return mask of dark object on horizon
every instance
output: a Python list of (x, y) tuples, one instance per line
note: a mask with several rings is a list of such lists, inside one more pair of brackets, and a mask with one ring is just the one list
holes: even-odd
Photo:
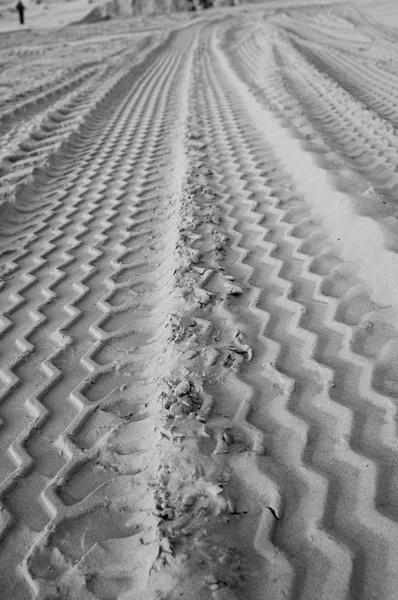
[(19, 1), (16, 6), (16, 10), (18, 11), (19, 15), (19, 21), (22, 26), (24, 23), (24, 15), (25, 7), (21, 0), (19, 0)]
[(190, 11), (194, 11), (200, 8), (206, 9), (212, 7), (213, 5), (213, 0), (188, 0), (188, 10)]

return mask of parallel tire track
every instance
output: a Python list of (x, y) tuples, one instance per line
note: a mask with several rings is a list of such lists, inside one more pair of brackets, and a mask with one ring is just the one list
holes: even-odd
[[(0, 589), (6, 599), (53, 598), (197, 598), (201, 600), (292, 599), (310, 600), (395, 599), (398, 582), (398, 502), (395, 491), (398, 478), (396, 331), (370, 333), (363, 328), (363, 316), (377, 309), (363, 283), (346, 270), (323, 225), (280, 162), (250, 109), (249, 85), (259, 72), (262, 58), (269, 75), (262, 102), (279, 112), (329, 158), (331, 146), (365, 174), (367, 154), (386, 158), (378, 144), (357, 155), (363, 132), (351, 131), (353, 119), (323, 93), (324, 80), (278, 32), (245, 18), (195, 25), (171, 34), (138, 65), (83, 72), (78, 78), (42, 98), (48, 109), (36, 130), (26, 129), (26, 139), (8, 159), (10, 180), (15, 182), (15, 201), (0, 206)], [(291, 16), (288, 25), (310, 35), (328, 24), (316, 16), (310, 22)], [(368, 174), (370, 180), (393, 189), (394, 175), (385, 167)], [(396, 160), (395, 132), (390, 128), (388, 162)], [(327, 132), (334, 137), (329, 147), (320, 137)], [(332, 38), (340, 23), (332, 18)], [(20, 109), (35, 112), (36, 104)]]
[[(280, 432), (270, 450), (275, 453), (275, 463), (284, 465), (281, 492), (289, 479), (292, 487), (285, 490), (287, 508), (276, 528), (275, 541), (298, 561), (306, 557), (297, 573), (297, 592), (303, 597), (344, 597), (349, 589), (352, 597), (371, 597), (377, 593), (390, 598), (396, 577), (384, 561), (397, 562), (395, 508), (386, 516), (374, 508), (379, 489), (391, 484), (389, 465), (395, 464), (397, 453), (394, 403), (375, 392), (368, 376), (369, 365), (348, 350), (353, 330), (336, 321), (338, 302), (327, 295), (326, 279), (313, 274), (312, 257), (305, 257), (305, 246), (300, 239), (307, 227), (306, 219), (291, 226), (290, 236), (284, 227), (278, 233), (277, 224), (284, 217), (267, 205), (267, 222), (276, 223), (263, 233), (264, 239), (277, 244), (269, 255), (276, 258), (277, 275), (267, 275), (269, 257), (261, 268), (260, 244), (252, 238), (258, 227), (250, 224), (253, 218), (258, 225), (263, 218), (258, 204), (250, 201), (257, 191), (254, 176), (252, 193), (247, 196), (247, 204), (253, 212), (247, 219), (247, 234), (244, 229), (246, 223), (243, 200), (238, 202), (236, 191), (241, 185), (235, 174), (240, 171), (245, 188), (250, 190), (251, 154), (257, 162), (257, 173), (262, 174), (264, 167), (253, 142), (254, 132), (248, 135), (249, 141), (238, 140), (249, 129), (238, 103), (236, 87), (223, 94), (228, 88), (221, 66), (217, 71), (217, 61), (214, 55), (205, 89), (213, 90), (214, 100), (208, 99), (205, 113), (209, 115), (210, 147), (215, 148), (233, 206), (236, 197), (236, 228), (242, 235), (239, 245), (243, 248), (244, 264), (259, 265), (248, 282), (264, 290), (256, 302), (256, 311), (263, 309), (264, 335), (277, 343), (280, 348), (268, 348), (269, 363), (275, 363), (286, 379), (284, 386), (290, 396), (284, 413), (280, 404), (272, 410), (269, 400), (263, 404), (267, 417), (259, 412), (259, 418), (263, 423), (272, 418)], [(310, 225), (316, 254), (327, 248), (327, 241)], [(268, 187), (280, 179), (274, 167), (271, 176), (264, 184)], [(290, 429), (291, 453), (286, 450), (286, 440), (282, 432)], [(337, 441), (339, 436), (348, 437), (349, 446)], [(380, 411), (383, 412), (383, 436), (380, 435)], [(341, 538), (340, 548), (329, 540)], [(294, 468), (294, 460), (301, 456), (303, 461)], [(255, 367), (247, 380), (255, 381)], [(310, 470), (304, 480), (304, 465)], [(289, 499), (296, 499), (289, 507)], [(321, 266), (322, 254), (317, 262)], [(352, 555), (352, 568), (348, 567)], [(229, 216), (235, 215), (229, 208)]]
[[(93, 361), (104, 345), (104, 331), (113, 330), (112, 321), (125, 316), (125, 330), (130, 326), (134, 287), (121, 305), (111, 306), (116, 289), (129, 291), (129, 281), (143, 271), (143, 290), (149, 285), (148, 294), (155, 293), (146, 269), (123, 257), (130, 254), (129, 240), (140, 249), (154, 226), (153, 217), (163, 195), (160, 184), (166, 178), (157, 171), (167, 166), (167, 150), (174, 113), (175, 91), (187, 43), (187, 34), (171, 40), (148, 62), (145, 70), (131, 88), (127, 79), (108, 102), (118, 98), (119, 107), (110, 122), (106, 105), (98, 108), (73, 142), (78, 151), (69, 156), (63, 151), (55, 167), (51, 164), (42, 183), (38, 182), (36, 197), (53, 196), (53, 177), (68, 179), (65, 193), (51, 202), (48, 216), (33, 223), (34, 236), (29, 236), (26, 248), (15, 255), (12, 267), (15, 285), (3, 330), (2, 341), (5, 354), (16, 346), (17, 354), (11, 363), (4, 362), (1, 412), (3, 423), (1, 439), (5, 457), (8, 447), (16, 468), (12, 471), (8, 460), (3, 466), (2, 498), (10, 516), (4, 522), (3, 535), (12, 527), (2, 544), (0, 560), (5, 567), (11, 555), (22, 561), (27, 533), (32, 542), (54, 516), (60, 521), (67, 518), (73, 484), (73, 474), (83, 467), (97, 451), (88, 452), (88, 442), (79, 437), (82, 447), (69, 436), (80, 429), (96, 408), (100, 398), (121, 386), (117, 351), (113, 360), (102, 365)], [(122, 331), (119, 323), (114, 334), (105, 336), (111, 352), (113, 340), (128, 341), (127, 348), (135, 344)], [(11, 573), (6, 585), (22, 595), (24, 584)], [(21, 203), (4, 214), (14, 213), (17, 231), (21, 222)], [(59, 482), (71, 480), (64, 493)], [(128, 383), (128, 361), (122, 361)], [(33, 568), (31, 582), (38, 576)], [(33, 499), (26, 504), (26, 493)], [(16, 281), (20, 272), (22, 286)], [(129, 77), (136, 79), (134, 69)], [(119, 382), (114, 385), (114, 372)]]
[(39, 168), (43, 168), (57, 151), (74, 133), (79, 131), (82, 124), (95, 108), (115, 86), (120, 81), (132, 70), (131, 64), (137, 62), (137, 54), (143, 58), (150, 53), (151, 44), (140, 52), (136, 51), (132, 61), (118, 51), (117, 56), (119, 67), (108, 64), (86, 64), (75, 77), (70, 77), (67, 81), (37, 97), (33, 98), (3, 114), (0, 129), (3, 133), (0, 149), (0, 197), (2, 202), (12, 200), (17, 186), (28, 179)]

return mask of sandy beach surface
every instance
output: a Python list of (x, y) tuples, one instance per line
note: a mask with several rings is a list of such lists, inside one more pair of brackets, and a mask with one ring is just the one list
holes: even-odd
[(0, 4), (0, 599), (14, 600), (398, 600), (398, 4), (393, 1), (331, 4), (297, 0), (281, 0), (191, 12), (131, 16), (127, 3), (26, 2), (26, 25), (20, 26), (12, 3)]

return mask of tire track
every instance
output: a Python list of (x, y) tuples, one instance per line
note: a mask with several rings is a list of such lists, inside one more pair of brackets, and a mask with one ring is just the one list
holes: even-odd
[[(385, 200), (393, 207), (393, 199), (396, 182), (395, 164), (396, 160), (396, 136), (391, 123), (373, 114), (369, 114), (369, 109), (339, 86), (331, 81), (324, 72), (313, 69), (289, 42), (267, 27), (268, 36), (273, 41), (265, 41), (263, 32), (257, 34), (257, 43), (253, 40), (246, 41), (236, 50), (242, 57), (243, 62), (256, 79), (261, 81), (263, 77), (256, 66), (266, 50), (268, 61), (266, 68), (274, 83), (273, 90), (261, 85), (261, 90), (269, 99), (283, 118), (289, 120), (294, 129), (301, 135), (310, 149), (312, 144), (327, 155), (332, 150), (336, 151), (344, 161), (340, 160), (340, 168), (347, 168), (347, 163), (365, 178), (373, 184), (374, 189), (383, 194)], [(336, 167), (336, 158), (331, 157), (331, 165)], [(330, 53), (335, 56), (336, 50)], [(316, 136), (312, 135), (315, 128)]]
[[(121, 79), (121, 74), (131, 71), (131, 62), (137, 62), (137, 50), (133, 60), (125, 61), (130, 66), (116, 68), (108, 56), (108, 65), (85, 65), (85, 72), (76, 78), (76, 81), (69, 81), (45, 94), (42, 99), (29, 100), (23, 107), (13, 109), (9, 118), (5, 115), (6, 122), (3, 128), (4, 134), (0, 151), (0, 192), (6, 200), (12, 199), (13, 191), (18, 184), (27, 180), (37, 168), (42, 168), (57, 150), (74, 132), (78, 131), (82, 122), (115, 84), (115, 79)], [(141, 57), (149, 53), (152, 46), (145, 47), (140, 51)], [(19, 126), (15, 126), (15, 120), (20, 114), (24, 122)], [(116, 55), (119, 63), (123, 60), (119, 50)]]
[[(268, 235), (265, 239), (275, 240), (283, 247), (271, 253), (283, 259), (279, 275), (282, 281), (275, 290), (269, 289), (257, 305), (271, 314), (265, 329), (265, 335), (281, 345), (276, 360), (277, 368), (290, 380), (296, 381), (287, 406), (289, 411), (303, 419), (310, 428), (301, 438), (301, 449), (292, 452), (286, 467), (292, 469), (293, 458), (302, 455), (306, 464), (328, 478), (327, 497), (321, 500), (326, 491), (322, 480), (313, 478), (313, 488), (303, 503), (307, 510), (318, 491), (318, 499), (301, 521), (308, 522), (317, 514), (318, 523), (335, 537), (336, 529), (349, 548), (349, 554), (333, 547), (327, 550), (320, 530), (318, 548), (313, 535), (303, 534), (302, 542), (287, 552), (303, 556), (303, 543), (309, 546), (315, 545), (316, 551), (307, 555), (310, 568), (306, 575), (298, 577), (298, 593), (304, 597), (336, 597), (336, 575), (341, 583), (340, 593), (343, 598), (348, 587), (354, 597), (369, 597), (376, 592), (371, 590), (372, 586), (386, 597), (390, 597), (394, 576), (392, 572), (384, 569), (384, 560), (396, 555), (394, 536), (391, 532), (395, 527), (394, 522), (373, 510), (378, 480), (383, 477), (377, 468), (388, 469), (396, 453), (395, 415), (396, 411), (394, 404), (374, 392), (368, 377), (369, 366), (348, 351), (351, 330), (335, 322), (336, 303), (319, 291), (311, 301), (314, 290), (324, 288), (322, 279), (313, 275), (308, 279), (311, 261), (296, 251), (302, 243), (294, 239), (294, 235), (308, 235), (308, 224), (304, 222), (293, 228), (289, 243), (285, 247), (286, 233)], [(285, 515), (277, 526), (275, 538), (286, 549), (297, 538), (293, 531), (300, 510), (295, 503), (290, 516), (288, 505)], [(225, 178), (228, 182), (233, 181), (233, 164), (241, 166), (247, 155), (236, 140), (238, 130), (247, 131), (247, 124), (238, 126), (230, 121), (229, 127), (232, 131), (228, 143), (235, 148), (234, 153), (228, 160), (231, 170)], [(321, 590), (317, 589), (320, 580), (319, 573), (315, 575), (317, 564), (322, 565), (322, 553), (324, 564), (319, 572), (324, 572), (326, 563), (330, 574)], [(227, 113), (228, 104), (224, 99), (224, 109), (220, 108), (208, 130), (214, 130), (217, 122)], [(386, 552), (383, 562), (376, 564), (379, 553), (373, 554), (373, 543)], [(312, 251), (319, 252), (324, 244), (316, 233)], [(299, 438), (300, 424), (292, 421), (291, 437)], [(383, 413), (384, 435), (380, 441), (378, 424), (381, 409)], [(340, 434), (351, 439), (349, 448), (337, 441)], [(237, 105), (237, 90), (232, 89), (229, 107)], [(297, 260), (303, 263), (304, 270), (297, 280)], [(337, 466), (333, 467), (326, 456), (332, 451)], [(311, 317), (311, 326), (300, 310), (300, 304)], [(347, 569), (350, 553), (353, 557), (352, 574)], [(286, 459), (285, 446), (277, 461), (283, 463)], [(221, 67), (212, 81), (222, 81)], [(355, 493), (351, 481), (354, 473), (358, 483)], [(294, 283), (293, 293), (288, 300), (285, 293)], [(369, 490), (366, 505), (362, 496), (364, 488)], [(304, 362), (298, 367), (298, 353), (299, 348)], [(360, 390), (357, 401), (352, 395), (355, 388)], [(339, 388), (336, 392), (327, 390), (329, 385)], [(345, 390), (340, 387), (342, 379), (347, 382)], [(293, 480), (302, 469), (298, 464)], [(322, 304), (325, 312), (320, 319), (319, 315)], [(235, 191), (238, 186), (237, 181), (230, 189)], [(240, 210), (239, 229), (243, 227)], [(359, 370), (359, 374), (354, 378), (351, 373)], [(290, 260), (291, 247), (296, 248)], [(242, 172), (248, 173), (247, 167), (242, 167)], [(295, 317), (288, 319), (287, 315), (294, 313)], [(331, 432), (331, 426), (336, 432), (336, 438)], [(223, 89), (228, 89), (224, 78)], [(339, 343), (344, 350), (337, 350)], [(312, 353), (318, 363), (312, 361)], [(363, 559), (367, 565), (363, 571)], [(323, 400), (316, 398), (320, 393)], [(290, 286), (283, 285), (286, 280)]]
[[(150, 65), (156, 55), (163, 47), (158, 50), (153, 51), (143, 65), (133, 68), (126, 73), (117, 74), (115, 79), (96, 105), (88, 115), (76, 133), (59, 150), (60, 156), (51, 157), (50, 163), (51, 169), (44, 172), (39, 170), (35, 175), (36, 181), (27, 188), (23, 188), (18, 195), (16, 204), (7, 204), (1, 208), (4, 226), (3, 236), (15, 236), (19, 234), (18, 242), (23, 241), (22, 248), (18, 247), (18, 254), (25, 253), (25, 246), (32, 242), (31, 237), (38, 234), (44, 227), (49, 226), (44, 222), (53, 216), (53, 209), (61, 204), (61, 199), (56, 197), (54, 191), (62, 185), (67, 193), (72, 188), (77, 180), (90, 163), (111, 131), (114, 125), (114, 116), (108, 124), (104, 118), (109, 109), (113, 110), (115, 98), (119, 96), (123, 99), (125, 93), (128, 89), (131, 81), (138, 75), (138, 79), (132, 89), (132, 93), (138, 88), (143, 79), (146, 67)], [(15, 276), (15, 266), (10, 257), (15, 250), (8, 240), (2, 249), (5, 259), (1, 266), (8, 276)], [(44, 209), (50, 203), (50, 208), (43, 212), (43, 195), (35, 190), (35, 182), (45, 183), (46, 188)], [(23, 263), (22, 268), (25, 273), (29, 273), (29, 267)], [(67, 168), (62, 166), (65, 158), (69, 163)], [(99, 136), (97, 129), (97, 123), (102, 129)]]
[(398, 81), (396, 75), (375, 64), (371, 60), (367, 60), (365, 64), (348, 53), (343, 53), (337, 50), (320, 46), (313, 47), (304, 42), (298, 42), (298, 46), (306, 58), (323, 72), (335, 79), (338, 84), (355, 98), (361, 101), (381, 117), (390, 122), (396, 128), (398, 124), (398, 107), (396, 101), (396, 95), (398, 87)]
[(15, 105), (15, 100), (14, 100), (12, 109), (7, 112), (3, 109), (0, 122), (0, 130), (3, 136), (19, 121), (31, 118), (36, 114), (42, 112), (52, 104), (58, 100), (67, 93), (81, 86), (86, 80), (94, 75), (97, 70), (96, 65), (88, 64), (78, 68), (68, 78), (63, 77), (60, 82), (54, 82), (50, 90), (42, 89), (41, 86), (36, 90), (31, 91), (33, 98), (21, 101)]
[[(292, 93), (292, 89), (283, 74), (281, 62), (277, 57), (288, 48), (278, 32), (268, 28), (263, 30), (259, 29), (256, 36), (232, 49), (239, 75), (255, 93), (259, 99), (294, 136), (298, 138), (303, 149), (309, 151), (319, 167), (328, 171), (338, 190), (348, 195), (355, 204), (355, 212), (373, 219), (382, 226), (384, 233), (391, 242), (388, 246), (389, 251), (395, 252), (395, 224), (394, 185), (395, 175), (392, 169), (396, 152), (394, 135), (390, 124), (388, 136), (375, 140), (385, 123), (375, 127), (375, 139), (370, 141), (370, 147), (361, 140), (354, 144), (347, 141), (355, 127), (354, 137), (365, 133), (370, 140), (369, 135), (364, 127), (357, 128), (359, 119), (365, 112), (351, 101), (352, 111), (344, 113), (344, 126), (340, 126), (344, 141), (344, 148), (340, 135), (338, 143), (334, 139), (337, 129), (335, 112), (342, 113), (339, 105), (326, 118), (327, 131), (314, 120), (305, 108)], [(378, 117), (371, 116), (373, 122), (379, 123)], [(296, 77), (294, 70), (289, 67), (289, 73)], [(327, 91), (327, 103), (332, 95)], [(341, 106), (347, 99), (346, 95), (342, 99)], [(366, 123), (370, 112), (366, 111)], [(371, 167), (367, 169), (365, 165), (370, 163)], [(279, 51), (275, 52), (277, 46)]]
[[(44, 367), (46, 363), (63, 378), (58, 380), (43, 378), (42, 390), (35, 391), (35, 379), (28, 376), (34, 366), (31, 360), (26, 363), (26, 354), (4, 368), (15, 385), (3, 391), (2, 416), (7, 426), (7, 432), (2, 432), (3, 443), (16, 438), (14, 456), (22, 457), (19, 469), (4, 482), (3, 498), (18, 519), (17, 525), (3, 543), (2, 552), (3, 561), (23, 550), (27, 529), (32, 540), (61, 506), (55, 491), (66, 470), (64, 455), (71, 470), (75, 468), (74, 463), (82, 462), (82, 451), (66, 439), (72, 430), (95, 409), (81, 393), (94, 379), (90, 375), (93, 370), (85, 331), (96, 331), (98, 316), (92, 309), (110, 285), (105, 283), (112, 270), (112, 251), (118, 254), (120, 237), (131, 222), (128, 205), (119, 198), (134, 194), (135, 187), (158, 158), (156, 154), (150, 159), (153, 145), (163, 136), (165, 124), (159, 129), (159, 119), (165, 119), (167, 91), (174, 82), (184, 41), (177, 40), (145, 73), (122, 102), (123, 110), (97, 139), (95, 130), (90, 131), (89, 142), (93, 139), (88, 172), (81, 169), (76, 156), (72, 162), (78, 166), (69, 193), (72, 201), (59, 203), (64, 209), (54, 214), (44, 226), (40, 226), (41, 236), (30, 248), (30, 262), (40, 253), (40, 266), (35, 268), (28, 294), (25, 287), (18, 303), (11, 311), (14, 326), (8, 329), (16, 344), (20, 338), (29, 350), (35, 347), (35, 363)], [(44, 288), (50, 299), (32, 309), (48, 325), (48, 331), (42, 327), (38, 334), (24, 330), (23, 324), (40, 287)], [(38, 406), (39, 415), (20, 435), (14, 430), (20, 423), (14, 416), (18, 406), (23, 412), (24, 398), (31, 396), (26, 408), (33, 402)], [(43, 508), (26, 505), (26, 490), (38, 499)], [(50, 331), (59, 345), (58, 350), (49, 348), (45, 342)], [(59, 404), (59, 397), (71, 398), (70, 407)], [(46, 251), (41, 251), (46, 234), (50, 238)], [(60, 275), (50, 283), (54, 265)], [(18, 476), (25, 478), (18, 484)], [(99, 120), (97, 130), (103, 125)], [(97, 338), (94, 334), (94, 349)], [(66, 160), (66, 171), (70, 168)]]
[[(161, 223), (154, 210), (156, 206), (173, 229), (178, 211), (167, 201), (163, 210), (161, 205), (169, 196), (168, 188), (179, 186), (178, 179), (172, 179), (170, 184), (165, 172), (171, 167), (167, 159), (173, 139), (170, 135), (180, 106), (178, 80), (184, 81), (188, 74), (189, 60), (182, 61), (181, 56), (187, 57), (187, 42), (191, 36), (181, 36), (173, 54), (165, 58), (167, 67), (157, 78), (149, 96), (143, 102), (143, 115), (137, 115), (142, 128), (140, 135), (141, 140), (135, 156), (124, 156), (120, 169), (136, 170), (138, 176), (126, 178), (123, 195), (131, 194), (135, 201), (132, 209), (125, 204), (120, 206), (120, 226), (115, 232), (123, 242), (116, 245), (118, 255), (111, 273), (105, 281), (110, 291), (101, 298), (101, 307), (104, 313), (90, 328), (91, 334), (97, 341), (81, 360), (92, 373), (89, 382), (79, 386), (72, 392), (76, 397), (85, 394), (88, 401), (101, 406), (101, 410), (92, 415), (86, 414), (69, 430), (74, 437), (67, 442), (74, 457), (58, 477), (61, 483), (45, 491), (49, 501), (60, 509), (50, 530), (52, 543), (56, 546), (60, 543), (66, 558), (71, 551), (76, 560), (76, 548), (64, 546), (58, 532), (62, 533), (65, 522), (70, 529), (76, 519), (83, 520), (89, 505), (101, 507), (101, 501), (108, 482), (114, 496), (113, 504), (122, 503), (121, 510), (126, 511), (125, 496), (133, 476), (135, 496), (130, 508), (130, 524), (116, 527), (116, 522), (108, 536), (121, 539), (120, 556), (117, 562), (123, 565), (126, 544), (139, 545), (137, 534), (145, 534), (145, 528), (130, 525), (132, 519), (140, 521), (140, 512), (148, 513), (148, 506), (140, 507), (137, 494), (144, 485), (147, 475), (139, 476), (141, 470), (138, 466), (145, 456), (143, 472), (148, 470), (148, 456), (154, 456), (153, 415), (152, 422), (144, 422), (154, 410), (154, 396), (159, 383), (159, 373), (147, 376), (148, 365), (138, 378), (129, 371), (142, 368), (136, 351), (152, 342), (152, 331), (144, 331), (152, 312), (155, 319), (158, 308), (154, 298), (165, 301), (170, 293), (170, 279), (177, 262), (169, 260), (168, 248), (159, 248), (162, 258), (161, 264), (149, 262), (142, 271), (143, 263), (123, 260), (132, 254), (129, 242), (141, 252), (149, 234), (154, 239)], [(107, 566), (96, 568), (86, 583), (89, 591), (101, 593), (110, 585), (115, 589), (115, 576), (106, 574)], [(46, 545), (37, 548), (27, 562), (29, 573), (28, 578), (34, 590), (42, 581), (41, 553), (47, 552)], [(108, 358), (115, 350), (110, 344), (119, 339), (131, 352), (126, 361)], [(90, 556), (97, 551), (94, 544), (93, 553), (89, 547), (78, 554), (79, 567), (83, 570), (90, 568)], [(118, 584), (121, 590), (138, 582), (131, 576), (131, 563)], [(144, 324), (139, 345), (129, 334), (128, 327), (137, 326), (137, 319)], [(151, 348), (151, 357), (161, 365), (162, 345), (158, 343)], [(148, 439), (132, 443), (131, 435), (137, 429), (148, 433)], [(78, 498), (72, 495), (85, 477), (89, 477), (83, 496)], [(130, 303), (132, 294), (147, 315), (142, 320), (135, 304)], [(68, 585), (67, 576), (57, 568), (60, 584)], [(159, 325), (162, 330), (167, 313), (163, 310)], [(101, 478), (97, 464), (109, 471)], [(173, 235), (166, 238), (172, 249), (175, 242)], [(57, 495), (59, 486), (59, 495), (68, 507), (61, 505)], [(106, 443), (100, 449), (105, 430)], [(95, 362), (99, 354), (106, 359)], [(139, 415), (142, 406), (149, 409)], [(147, 523), (146, 530), (155, 527)], [(185, 77), (181, 70), (184, 63)], [(133, 293), (136, 287), (140, 295)], [(103, 539), (99, 533), (97, 542)]]
[[(294, 400), (294, 391), (298, 396), (313, 395), (317, 371), (305, 364), (291, 371), (284, 366), (283, 357), (288, 339), (287, 348), (312, 346), (312, 340), (297, 331), (294, 338), (291, 333), (281, 334), (276, 333), (289, 314), (288, 323), (293, 315), (301, 316), (300, 306), (283, 299), (291, 285), (286, 286), (283, 275), (278, 277), (276, 273), (282, 271), (287, 259), (271, 258), (275, 253), (275, 243), (262, 241), (271, 225), (266, 228), (260, 226), (266, 214), (267, 221), (276, 221), (276, 239), (278, 235), (278, 222), (283, 214), (272, 209), (273, 187), (264, 173), (268, 175), (267, 160), (271, 150), (265, 148), (260, 166), (256, 154), (253, 162), (253, 140), (248, 143), (241, 133), (248, 129), (248, 121), (243, 109), (231, 108), (231, 100), (223, 96), (215, 82), (220, 80), (221, 74), (220, 70), (209, 75), (204, 88), (213, 90), (214, 98), (211, 104), (208, 99), (206, 114), (213, 115), (207, 130), (221, 129), (219, 141), (213, 140), (223, 174), (222, 180), (227, 186), (227, 211), (241, 239), (240, 244), (245, 250), (244, 265), (249, 264), (252, 272), (244, 283), (255, 289), (255, 298), (247, 305), (246, 327), (253, 327), (254, 317), (257, 322), (257, 329), (276, 342), (267, 349), (262, 340), (257, 340), (257, 357), (244, 370), (248, 372), (243, 378), (247, 386), (253, 387), (253, 381), (258, 381), (260, 364), (268, 364), (265, 380), (260, 380), (252, 391), (252, 406), (242, 412), (251, 413), (250, 422), (262, 423), (268, 432), (271, 427), (267, 423), (271, 419), (283, 431), (290, 431), (291, 450), (286, 452), (286, 434), (281, 435), (279, 443), (275, 439), (272, 458), (284, 468), (277, 481), (286, 503), (284, 511), (277, 507), (268, 510), (268, 517), (262, 516), (256, 538), (256, 546), (269, 562), (274, 554), (266, 537), (267, 533), (272, 539), (274, 527), (286, 527), (289, 552), (304, 555), (312, 566), (312, 574), (301, 572), (301, 586), (297, 583), (295, 595), (306, 580), (304, 595), (311, 589), (321, 597), (336, 586), (336, 574), (344, 563), (349, 564), (349, 556), (346, 551), (327, 542), (327, 537), (320, 531), (309, 538), (306, 529), (313, 529), (316, 521), (321, 519), (326, 493), (324, 481), (312, 471), (302, 474), (302, 467), (294, 466), (296, 459), (302, 455), (307, 439), (307, 428), (285, 410), (279, 418), (281, 407), (273, 414), (269, 398), (282, 388)], [(319, 590), (319, 573), (324, 570), (327, 563), (329, 575)], [(281, 178), (272, 159), (270, 171), (277, 183)], [(286, 239), (286, 228), (280, 225), (282, 240)], [(275, 282), (275, 290), (266, 285), (267, 279)], [(266, 295), (270, 296), (270, 307), (263, 303)], [(249, 175), (237, 176), (237, 170)], [(256, 135), (249, 130), (248, 138)], [(303, 366), (308, 375), (303, 378)], [(263, 211), (260, 198), (264, 198)], [(267, 435), (266, 449), (270, 442)], [(277, 370), (271, 368), (275, 362)], [(239, 305), (241, 315), (243, 306)], [(237, 198), (237, 190), (241, 190)]]
[[(332, 144), (344, 158), (349, 160), (356, 170), (373, 184), (375, 189), (387, 196), (393, 197), (398, 180), (396, 172), (397, 146), (397, 140), (394, 131), (381, 118), (375, 122), (367, 117), (363, 108), (347, 94), (335, 86), (333, 100), (327, 91), (331, 86), (325, 75), (318, 74), (314, 71), (308, 73), (305, 64), (300, 65), (296, 62), (293, 70), (290, 65), (284, 69), (284, 77), (292, 91), (306, 110), (309, 118), (326, 138), (330, 138)], [(284, 57), (279, 53), (282, 68), (287, 66)], [(296, 76), (300, 72), (300, 82)]]
[[(14, 166), (42, 151), (50, 157), (45, 168), (35, 170), (29, 184), (17, 187), (16, 203), (1, 206), (0, 243), (0, 381), (0, 496), (1, 500), (0, 589), (7, 589), (7, 598), (160, 598), (191, 597), (203, 600), (376, 598), (394, 600), (398, 582), (397, 425), (396, 330), (383, 330), (383, 319), (371, 321), (383, 308), (372, 301), (368, 288), (345, 264), (309, 200), (295, 190), (296, 173), (289, 174), (278, 157), (275, 136), (261, 126), (246, 84), (258, 75), (261, 60), (269, 76), (265, 100), (331, 161), (331, 147), (363, 173), (365, 167), (354, 153), (363, 133), (352, 130), (356, 112), (344, 116), (327, 96), (309, 108), (308, 89), (317, 99), (323, 80), (298, 53), (286, 55), (288, 42), (279, 35), (265, 40), (263, 27), (247, 18), (193, 26), (170, 35), (141, 65), (116, 67), (96, 91), (91, 80), (50, 106), (39, 136), (31, 137)], [(320, 138), (340, 121), (348, 132), (334, 131), (330, 145)], [(310, 31), (328, 27), (318, 15), (311, 15)], [(372, 155), (386, 157), (377, 145)]]

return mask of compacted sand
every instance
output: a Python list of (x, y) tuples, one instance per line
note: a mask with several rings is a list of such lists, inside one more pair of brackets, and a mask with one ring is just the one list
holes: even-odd
[(398, 389), (398, 54), (397, 7), (384, 1), (380, 20), (375, 7), (334, 6), (312, 7), (272, 3), (172, 17), (109, 20), (98, 24), (0, 34), (0, 382), (0, 597), (4, 600), (47, 599), (162, 600), (395, 600), (398, 596), (398, 440), (396, 428)]

